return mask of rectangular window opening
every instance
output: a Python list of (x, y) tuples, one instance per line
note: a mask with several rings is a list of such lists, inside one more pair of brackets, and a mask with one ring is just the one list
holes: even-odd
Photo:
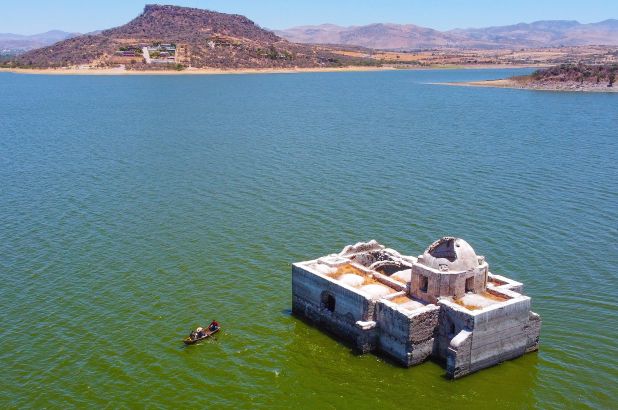
[(426, 293), (428, 289), (428, 277), (424, 276), (421, 276), (420, 279), (419, 291)]
[(474, 277), (469, 277), (471, 278), (466, 279), (465, 284), (465, 291), (468, 292), (473, 292), (474, 290)]

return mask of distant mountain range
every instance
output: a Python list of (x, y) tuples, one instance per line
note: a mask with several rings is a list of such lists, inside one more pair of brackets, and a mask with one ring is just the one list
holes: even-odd
[(409, 50), (433, 48), (478, 48), (487, 49), (510, 48), (531, 48), (565, 46), (602, 45), (618, 46), (618, 20), (610, 19), (598, 23), (582, 24), (576, 21), (555, 20), (475, 29), (458, 29), (447, 31), (441, 31), (409, 24), (385, 24), (381, 23), (362, 26), (345, 27), (329, 24), (314, 26), (305, 26), (273, 31), (278, 35), (292, 42), (315, 44), (337, 44), (389, 50)]
[[(413, 25), (375, 24), (365, 26), (343, 27), (335, 25), (305, 26), (279, 31), (270, 31), (262, 28), (244, 16), (194, 8), (163, 5), (146, 5), (142, 14), (122, 26), (83, 35), (56, 30), (30, 36), (7, 34), (0, 34), (0, 53), (4, 67), (62, 67), (82, 65), (101, 67), (124, 65), (127, 69), (182, 68), (187, 66), (229, 69), (248, 68), (260, 68), (329, 67), (347, 65), (379, 65), (381, 60), (371, 59), (367, 51), (349, 50), (353, 47), (399, 51), (425, 49), (509, 49), (595, 45), (618, 46), (618, 20), (607, 20), (598, 23), (581, 24), (576, 21), (540, 21), (528, 24), (523, 23), (509, 26), (441, 31)], [(154, 53), (152, 58), (148, 54), (150, 49)]]
[(69, 38), (45, 47), (29, 51), (6, 63), (20, 67), (62, 67), (80, 65), (92, 65), (100, 67), (123, 64), (130, 69), (158, 68), (142, 55), (144, 48), (166, 44), (164, 63), (177, 64), (177, 69), (183, 66), (221, 68), (279, 68), (336, 66), (352, 58), (333, 54), (323, 48), (293, 43), (279, 37), (272, 32), (262, 28), (244, 16), (194, 8), (164, 5), (146, 5), (142, 14), (124, 25), (94, 33)]
[(60, 41), (80, 35), (80, 33), (73, 33), (56, 30), (52, 30), (47, 32), (33, 35), (23, 35), (7, 33), (0, 33), (0, 51), (5, 50), (10, 50), (16, 52), (22, 52), (50, 45)]

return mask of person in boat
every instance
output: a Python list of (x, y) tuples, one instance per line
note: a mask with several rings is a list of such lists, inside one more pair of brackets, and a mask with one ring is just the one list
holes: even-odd
[(196, 334), (197, 338), (201, 338), (205, 336), (204, 329), (202, 327), (198, 327), (196, 330)]
[(210, 331), (214, 331), (219, 328), (219, 323), (215, 320), (213, 320), (209, 326), (210, 327), (208, 327)]

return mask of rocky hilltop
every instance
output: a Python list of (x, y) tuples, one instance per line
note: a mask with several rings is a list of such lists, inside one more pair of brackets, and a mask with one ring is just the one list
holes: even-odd
[[(168, 69), (172, 67), (179, 69), (186, 67), (231, 69), (250, 68), (328, 67), (360, 62), (340, 55), (335, 55), (321, 48), (289, 42), (262, 28), (244, 16), (220, 13), (201, 9), (164, 5), (146, 5), (142, 14), (125, 25), (103, 31), (94, 35), (84, 35), (68, 39), (44, 48), (36, 49), (15, 58), (10, 64), (14, 67), (46, 68), (85, 65), (100, 67), (122, 64), (128, 69)], [(146, 55), (145, 47), (151, 55)]]

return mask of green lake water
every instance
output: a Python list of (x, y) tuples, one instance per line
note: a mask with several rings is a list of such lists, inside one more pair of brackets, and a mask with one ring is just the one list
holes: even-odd
[[(526, 71), (464, 70), (270, 75), (97, 77), (0, 74), (0, 408), (132, 407), (263, 408), (424, 408), (615, 408), (618, 395), (618, 125), (618, 94), (563, 93), (441, 86), (431, 82), (498, 78)], [(405, 254), (417, 255), (443, 234), (465, 238), (490, 263), (490, 271), (522, 281), (543, 321), (540, 351), (453, 382), (446, 379), (441, 365), (430, 362), (406, 370), (375, 354), (357, 356), (347, 346), (291, 316), (291, 263), (338, 251), (349, 243), (374, 239)], [(215, 318), (224, 326), (216, 339), (187, 349), (180, 340), (193, 328)]]

